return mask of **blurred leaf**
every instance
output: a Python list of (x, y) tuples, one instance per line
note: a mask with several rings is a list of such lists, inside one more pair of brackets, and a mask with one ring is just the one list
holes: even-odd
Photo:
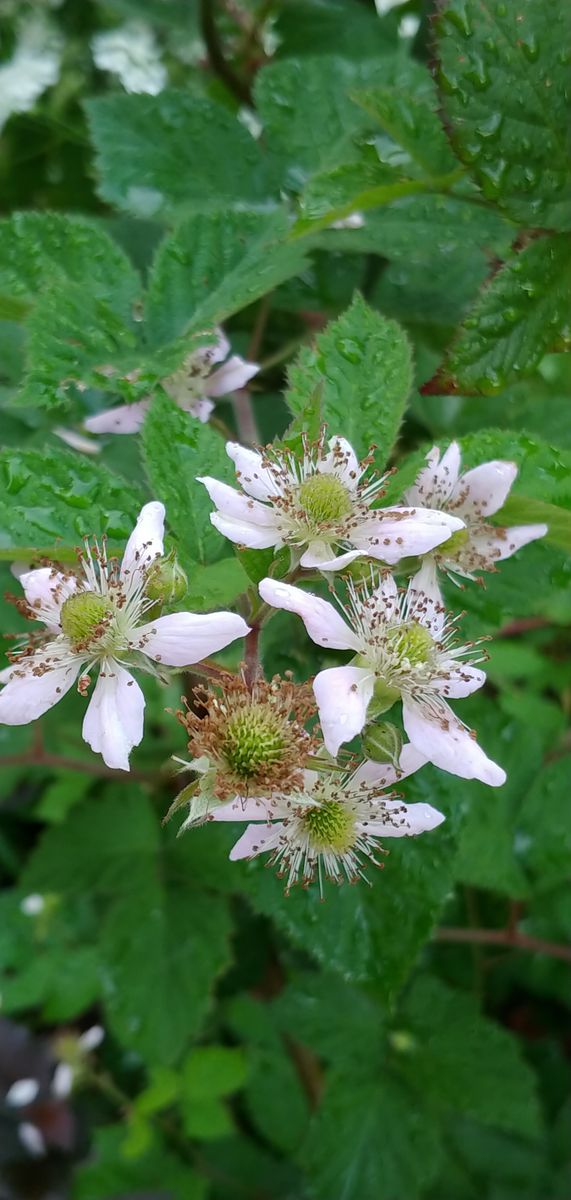
[(398, 1019), (415, 1040), (408, 1050), (400, 1055), (400, 1069), (403, 1075), (430, 1104), (464, 1114), (507, 1131), (531, 1137), (540, 1137), (542, 1124), (533, 1072), (523, 1058), (514, 1037), (479, 1013), (477, 1003), (473, 998), (448, 988), (435, 979), (425, 976), (415, 981), (406, 999)]
[(80, 1165), (74, 1173), (73, 1200), (109, 1200), (123, 1192), (153, 1188), (158, 1189), (158, 1195), (173, 1200), (205, 1200), (207, 1183), (198, 1175), (179, 1157), (160, 1142), (136, 1161), (126, 1160), (122, 1152), (124, 1130), (121, 1124), (100, 1128), (96, 1133), (92, 1156), (87, 1162)]
[(168, 220), (185, 213), (267, 200), (271, 192), (259, 146), (238, 120), (223, 107), (190, 92), (167, 89), (156, 96), (118, 94), (88, 99), (86, 106), (91, 134), (96, 150), (101, 195), (106, 201), (139, 217)]
[(194, 1050), (183, 1065), (182, 1084), (184, 1098), (190, 1102), (201, 1102), (226, 1096), (242, 1087), (247, 1077), (248, 1071), (247, 1062), (241, 1049), (214, 1045), (208, 1045)]

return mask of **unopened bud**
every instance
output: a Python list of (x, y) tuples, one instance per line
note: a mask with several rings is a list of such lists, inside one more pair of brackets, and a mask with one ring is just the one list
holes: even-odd
[(362, 739), (362, 748), (367, 758), (377, 763), (388, 763), (398, 769), (403, 742), (401, 732), (391, 722), (378, 722), (368, 725), (365, 729)]
[(176, 557), (173, 550), (168, 556), (157, 559), (151, 566), (147, 575), (145, 591), (148, 598), (164, 604), (172, 604), (181, 601), (184, 597), (188, 588), (188, 580)]

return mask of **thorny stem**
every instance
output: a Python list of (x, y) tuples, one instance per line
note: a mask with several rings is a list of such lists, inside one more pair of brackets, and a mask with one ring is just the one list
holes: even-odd
[(435, 931), (435, 940), (453, 943), (469, 943), (485, 945), (497, 945), (512, 949), (526, 951), (533, 953), (539, 953), (571, 963), (571, 947), (533, 937), (520, 932), (516, 929), (509, 928), (500, 930), (453, 927), (442, 927)]
[(199, 10), (202, 35), (207, 48), (210, 64), (213, 70), (241, 104), (252, 105), (251, 91), (249, 85), (238, 77), (224, 55), (220, 42), (215, 17), (215, 0), (200, 0)]

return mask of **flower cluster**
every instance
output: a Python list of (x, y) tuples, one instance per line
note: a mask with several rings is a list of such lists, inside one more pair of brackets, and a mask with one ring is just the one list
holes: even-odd
[[(296, 883), (358, 881), (367, 865), (382, 866), (384, 838), (412, 836), (435, 829), (445, 817), (428, 803), (406, 803), (393, 787), (428, 763), (453, 775), (498, 787), (506, 772), (489, 758), (449, 703), (469, 695), (485, 684), (481, 642), (461, 642), (457, 617), (446, 610), (438, 572), (471, 580), (546, 531), (543, 525), (504, 529), (488, 521), (502, 506), (517, 472), (512, 463), (492, 462), (460, 474), (460, 450), (454, 442), (442, 457), (436, 448), (399, 506), (382, 507), (384, 480), (371, 474), (373, 455), (360, 462), (345, 438), (323, 434), (313, 446), (305, 439), (300, 454), (273, 447), (258, 452), (230, 442), (226, 449), (236, 468), (238, 489), (211, 477), (199, 478), (216, 507), (210, 517), (217, 530), (239, 546), (255, 550), (289, 548), (289, 569), (280, 553), (250, 604), (249, 622), (231, 611), (202, 614), (168, 610), (183, 600), (187, 584), (172, 552), (165, 557), (163, 544), (164, 508), (159, 502), (145, 504), (120, 561), (108, 556), (105, 542), (86, 542), (75, 571), (48, 564), (20, 574), (24, 595), (18, 607), (42, 627), (11, 654), (11, 665), (1, 673), (0, 722), (14, 726), (38, 719), (76, 685), (86, 698), (95, 669), (99, 674), (83, 719), (83, 738), (111, 769), (129, 770), (129, 752), (142, 741), (144, 695), (132, 672), (141, 670), (168, 682), (173, 670), (192, 666), (209, 684), (191, 687), (177, 717), (187, 733), (190, 758), (181, 765), (193, 777), (170, 808), (187, 810), (182, 830), (209, 820), (249, 823), (230, 853), (233, 860), (267, 853), (289, 889)], [(299, 615), (311, 640), (332, 655), (344, 651), (346, 660), (319, 671), (312, 683), (263, 678), (257, 652), (259, 630), (278, 608)], [(221, 334), (216, 344), (192, 357), (184, 377), (164, 385), (187, 412), (206, 417), (195, 405), (235, 387), (256, 369), (233, 357), (210, 376), (211, 364), (224, 360), (230, 347)], [(134, 431), (144, 418), (145, 401), (90, 420), (90, 430)], [(245, 665), (238, 676), (205, 659), (244, 636), (249, 636)], [(404, 733), (383, 718), (394, 708)], [(318, 592), (320, 584), (334, 594), (330, 600)]]

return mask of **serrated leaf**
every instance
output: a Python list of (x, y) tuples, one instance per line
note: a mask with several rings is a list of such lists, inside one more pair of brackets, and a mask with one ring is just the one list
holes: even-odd
[(319, 394), (321, 418), (327, 424), (330, 437), (339, 434), (347, 438), (359, 455), (364, 455), (372, 444), (379, 446), (379, 466), (387, 461), (398, 433), (412, 381), (411, 350), (404, 331), (396, 324), (370, 308), (358, 295), (346, 313), (319, 335), (314, 348), (304, 349), (289, 375), (290, 388), (285, 399), (301, 429), (315, 394)]
[(159, 246), (151, 269), (147, 307), (147, 336), (152, 344), (159, 344), (210, 328), (253, 302), (302, 268), (305, 262), (304, 248), (288, 242), (289, 222), (286, 212), (277, 208), (265, 213), (250, 210), (237, 212), (228, 211), (198, 214), (182, 222)]
[(439, 12), (435, 23), (439, 61), (437, 76), (453, 148), (470, 168), (486, 199), (492, 200), (517, 221), (532, 228), (570, 229), (571, 223), (568, 195), (571, 184), (567, 111), (569, 61), (568, 44), (568, 10), (566, 0), (552, 0), (547, 18), (544, 7), (534, 0), (506, 3), (501, 0), (448, 0)]
[(536, 239), (493, 276), (462, 325), (441, 369), (422, 390), (426, 394), (437, 393), (492, 394), (510, 382), (514, 373), (523, 374), (531, 372), (549, 349), (562, 347), (561, 339), (569, 341), (568, 315), (571, 304), (571, 236), (561, 235)]
[(0, 556), (6, 559), (37, 557), (43, 555), (75, 561), (74, 548), (79, 545), (83, 536), (107, 534), (111, 543), (121, 543), (129, 537), (143, 500), (135, 484), (126, 483), (100, 463), (68, 450), (46, 450), (0, 450)]
[(274, 191), (267, 180), (260, 147), (234, 115), (225, 108), (189, 91), (167, 89), (156, 95), (110, 95), (90, 99), (86, 103), (91, 135), (96, 149), (101, 195), (108, 202), (139, 217), (168, 220), (188, 212), (265, 201)]
[(463, 1113), (484, 1123), (529, 1137), (538, 1137), (541, 1131), (541, 1117), (533, 1072), (522, 1057), (515, 1037), (479, 1013), (477, 1002), (471, 997), (450, 989), (435, 979), (427, 976), (416, 980), (397, 1018), (415, 1041), (408, 1051), (399, 1056), (401, 1073), (429, 1102), (441, 1108)]
[(45, 289), (57, 284), (63, 287), (74, 283), (84, 288), (88, 279), (90, 294), (101, 299), (113, 297), (114, 306), (127, 317), (141, 291), (141, 280), (127, 257), (100, 224), (81, 218), (58, 213), (21, 212), (0, 223), (0, 294), (24, 298), (31, 305)]
[(170, 527), (177, 540), (177, 552), (189, 576), (189, 591), (197, 591), (193, 577), (193, 564), (205, 564), (219, 557), (224, 550), (224, 541), (210, 522), (211, 502), (203, 485), (197, 482), (197, 475), (210, 475), (231, 483), (234, 472), (220, 436), (213, 428), (184, 413), (164, 394), (158, 394), (155, 398), (146, 418), (142, 433), (142, 442), (145, 464), (155, 497), (166, 505)]

